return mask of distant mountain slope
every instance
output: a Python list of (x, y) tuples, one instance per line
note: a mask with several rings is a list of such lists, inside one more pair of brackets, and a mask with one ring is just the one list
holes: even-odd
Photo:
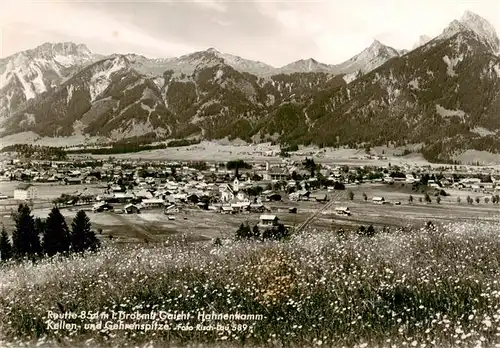
[(385, 144), (390, 141), (398, 144), (426, 142), (424, 151), (429, 158), (444, 160), (451, 157), (455, 152), (465, 148), (495, 151), (500, 150), (500, 143), (497, 136), (500, 129), (500, 59), (492, 54), (490, 44), (479, 39), (476, 33), (465, 27), (451, 37), (440, 37), (400, 58), (395, 58), (346, 86), (314, 96), (302, 114), (292, 116), (308, 120), (309, 127), (296, 136), (299, 142), (310, 142), (322, 145), (356, 144), (367, 143), (374, 145)]
[[(161, 80), (166, 71), (172, 71), (175, 78), (185, 75), (193, 75), (197, 70), (220, 65), (228, 66), (241, 73), (248, 73), (261, 78), (270, 79), (273, 75), (280, 76), (298, 73), (323, 73), (333, 75), (351, 73), (344, 79), (349, 82), (381, 64), (391, 57), (391, 49), (377, 42), (369, 48), (341, 65), (329, 65), (318, 62), (313, 59), (297, 61), (282, 68), (276, 68), (261, 62), (245, 59), (234, 55), (223, 53), (213, 48), (173, 58), (163, 58), (153, 59), (134, 54), (104, 56), (92, 53), (85, 45), (77, 45), (73, 43), (46, 43), (32, 50), (24, 51), (0, 60), (0, 126), (9, 117), (16, 113), (28, 101), (56, 89), (72, 76), (88, 65), (104, 59), (113, 59), (117, 57), (126, 57), (127, 65), (137, 73), (151, 79)], [(13, 125), (10, 121), (6, 126)]]
[(391, 47), (387, 46), (376, 40), (371, 45), (358, 54), (343, 63), (333, 65), (321, 63), (311, 58), (304, 60), (295, 61), (279, 69), (280, 73), (307, 72), (320, 72), (329, 73), (334, 75), (359, 73), (364, 74), (374, 69), (383, 64), (390, 59), (400, 56), (400, 52)]
[(170, 137), (202, 136), (209, 139), (230, 136), (248, 139), (253, 133), (258, 120), (285, 101), (306, 99), (333, 83), (345, 83), (326, 74), (318, 73), (283, 75), (261, 78), (234, 69), (210, 54), (200, 56), (200, 62), (191, 74), (177, 73), (171, 70), (165, 71), (162, 76), (152, 77), (136, 70), (137, 60), (131, 60), (129, 56), (116, 55), (88, 66), (66, 81), (59, 87), (29, 101), (5, 123), (5, 135), (26, 131), (32, 131), (43, 136), (67, 136), (77, 133), (108, 137), (112, 139), (142, 138), (159, 139)]
[[(409, 52), (400, 52), (377, 41), (354, 57), (339, 65), (324, 64), (312, 59), (297, 61), (277, 70), (263, 63), (247, 60), (211, 49), (171, 59), (150, 59), (137, 55), (115, 55), (99, 60), (81, 45), (56, 46), (0, 60), (1, 73), (6, 77), (0, 102), (5, 114), (0, 125), (0, 136), (29, 131), (52, 137), (80, 134), (104, 137), (111, 140), (132, 139), (146, 142), (166, 138), (198, 137), (206, 139), (239, 138), (249, 141), (271, 139), (287, 143), (309, 143), (332, 146), (342, 145), (357, 146), (391, 144), (423, 143), (423, 154), (430, 160), (448, 160), (465, 149), (472, 149), (500, 152), (500, 60), (498, 56), (499, 40), (493, 27), (482, 18), (467, 11), (461, 19), (451, 22), (440, 35)], [(14, 68), (13, 59), (23, 63)], [(23, 75), (15, 69), (23, 65)], [(48, 62), (45, 71), (39, 67)]]
[(169, 58), (149, 59), (145, 57), (136, 55), (129, 55), (127, 56), (134, 66), (135, 69), (144, 74), (158, 75), (167, 70), (171, 70), (178, 73), (192, 74), (198, 66), (206, 66), (210, 64), (217, 64), (224, 63), (236, 70), (253, 74), (260, 76), (272, 74), (277, 71), (276, 68), (261, 62), (245, 59), (234, 55), (223, 53), (213, 48), (184, 55), (179, 57)]

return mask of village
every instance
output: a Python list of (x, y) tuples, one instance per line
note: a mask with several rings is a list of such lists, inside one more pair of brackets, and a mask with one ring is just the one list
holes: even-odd
[(207, 241), (216, 238), (229, 238), (243, 222), (265, 229), (282, 222), (289, 230), (355, 228), (361, 225), (372, 225), (381, 228), (420, 224), (430, 220), (439, 221), (474, 219), (496, 220), (500, 178), (492, 168), (451, 166), (438, 169), (414, 166), (352, 166), (317, 163), (310, 157), (298, 162), (286, 158), (279, 163), (237, 160), (225, 162), (181, 161), (148, 161), (116, 159), (101, 160), (91, 159), (67, 161), (48, 161), (5, 159), (0, 163), (0, 223), (8, 227), (12, 225), (11, 213), (21, 203), (29, 203), (34, 215), (44, 218), (53, 206), (57, 205), (69, 221), (79, 209), (86, 211), (100, 236), (118, 242), (152, 242), (176, 240)]

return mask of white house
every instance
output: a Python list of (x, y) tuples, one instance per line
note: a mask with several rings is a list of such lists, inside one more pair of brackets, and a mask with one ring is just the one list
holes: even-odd
[(277, 225), (278, 223), (278, 217), (275, 215), (274, 215), (262, 214), (259, 219), (260, 221), (258, 225), (259, 228), (272, 228), (272, 227)]
[(142, 199), (141, 204), (146, 208), (163, 207), (165, 202), (164, 201), (163, 199), (159, 198), (152, 198), (150, 199)]
[(350, 211), (349, 207), (336, 207), (335, 210), (337, 215), (345, 215), (349, 216), (351, 215), (351, 211)]
[(38, 191), (36, 187), (30, 184), (19, 184), (14, 191), (14, 199), (21, 200), (27, 200), (34, 199), (38, 198)]
[(372, 200), (373, 203), (380, 204), (384, 204), (385, 201), (384, 197), (373, 197)]

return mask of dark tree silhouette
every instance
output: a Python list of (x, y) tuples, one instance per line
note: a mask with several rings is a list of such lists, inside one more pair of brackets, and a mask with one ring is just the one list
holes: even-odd
[(91, 228), (90, 220), (84, 211), (79, 211), (73, 220), (71, 226), (72, 226), (71, 237), (71, 250), (75, 252), (82, 252), (88, 250), (96, 251), (100, 246), (100, 242), (95, 233)]
[(69, 230), (64, 218), (57, 207), (54, 207), (51, 211), (45, 223), (45, 230), (43, 234), (43, 249), (44, 253), (50, 256), (54, 255), (58, 253), (65, 253), (69, 252), (70, 248), (70, 235)]
[(349, 200), (353, 200), (354, 196), (354, 194), (352, 190), (348, 190), (348, 196)]
[(310, 171), (310, 176), (313, 177), (315, 176), (315, 171), (316, 173), (317, 166), (313, 159), (306, 158), (302, 163), (305, 168)]
[(40, 218), (41, 217), (36, 217), (34, 221), (35, 223), (35, 228), (37, 231), (39, 235), (43, 235), (46, 227), (46, 225), (45, 221)]
[(239, 239), (247, 239), (252, 237), (252, 232), (248, 224), (241, 223), (241, 224), (237, 231), (236, 232), (236, 238)]
[(373, 237), (375, 234), (375, 229), (372, 224), (371, 226), (370, 224), (366, 230), (366, 235), (369, 237)]
[(34, 220), (28, 205), (24, 204), (20, 204), (17, 213), (14, 215), (15, 229), (12, 236), (13, 251), (15, 258), (31, 257), (33, 260), (35, 256), (40, 254), (42, 250), (38, 231), (36, 230)]
[(259, 229), (257, 225), (254, 225), (253, 229), (252, 230), (252, 237), (256, 239), (260, 237), (260, 233)]
[(0, 260), (3, 261), (9, 260), (13, 256), (13, 252), (11, 243), (6, 231), (4, 227), (2, 227), (2, 229), (0, 237)]

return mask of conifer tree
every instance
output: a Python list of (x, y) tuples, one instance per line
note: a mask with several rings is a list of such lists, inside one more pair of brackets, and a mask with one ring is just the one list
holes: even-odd
[(254, 225), (253, 230), (252, 228), (252, 232), (253, 238), (258, 239), (260, 236), (260, 229), (259, 231), (258, 225)]
[(236, 230), (236, 235), (237, 239), (247, 239), (251, 237), (252, 236), (252, 232), (248, 224), (241, 223), (241, 224), (237, 231)]
[(2, 227), (2, 231), (0, 235), (0, 260), (3, 261), (9, 260), (12, 256), (12, 246), (6, 231), (4, 227)]
[(79, 211), (73, 220), (71, 226), (72, 226), (71, 237), (71, 250), (75, 252), (82, 252), (88, 250), (96, 251), (100, 246), (100, 242), (95, 233), (91, 228), (90, 220), (84, 211)]
[(33, 258), (42, 252), (38, 230), (37, 232), (33, 218), (29, 206), (25, 204), (20, 204), (17, 213), (14, 214), (15, 228), (13, 232), (12, 239), (13, 253), (16, 258), (22, 258), (27, 256)]
[(69, 230), (64, 218), (57, 207), (54, 207), (49, 214), (49, 215), (45, 222), (45, 227), (43, 235), (43, 252), (49, 256), (53, 256), (57, 253), (67, 253), (70, 248), (70, 237)]

